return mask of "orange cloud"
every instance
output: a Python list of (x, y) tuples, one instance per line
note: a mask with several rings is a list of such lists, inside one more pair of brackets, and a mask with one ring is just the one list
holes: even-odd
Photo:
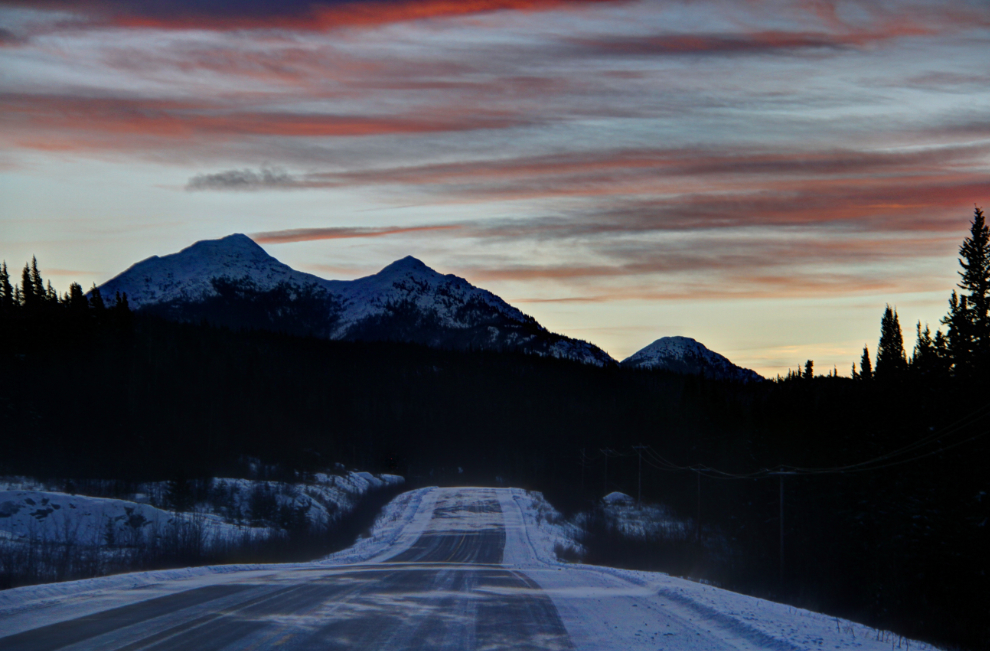
[(82, 97), (12, 94), (0, 97), (0, 108), (9, 127), (7, 141), (22, 147), (45, 150), (98, 149), (116, 149), (148, 146), (148, 140), (185, 141), (206, 137), (223, 140), (246, 136), (321, 137), (354, 137), (390, 134), (414, 134), (506, 128), (520, 124), (521, 118), (496, 112), (441, 109), (422, 115), (372, 116), (271, 111), (249, 106), (235, 107), (204, 101), (109, 97)]
[(256, 233), (249, 236), (256, 242), (260, 244), (273, 243), (286, 243), (306, 241), (380, 237), (392, 235), (436, 231), (448, 231), (463, 228), (458, 224), (404, 227), (384, 227), (350, 228), (346, 227), (293, 229), (278, 231)]

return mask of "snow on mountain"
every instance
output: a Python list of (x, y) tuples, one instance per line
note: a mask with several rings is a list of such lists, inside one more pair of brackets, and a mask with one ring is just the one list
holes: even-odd
[(136, 308), (148, 305), (176, 301), (198, 301), (217, 294), (212, 280), (248, 281), (261, 291), (271, 290), (283, 282), (294, 287), (326, 287), (327, 281), (313, 275), (297, 271), (268, 255), (259, 245), (243, 234), (234, 234), (217, 240), (206, 240), (198, 242), (177, 253), (161, 257), (155, 256), (139, 262), (101, 286), (100, 291), (105, 298), (114, 296), (116, 292), (126, 293), (131, 307)]
[(418, 311), (435, 314), (442, 326), (450, 328), (464, 328), (473, 325), (461, 315), (465, 305), (476, 302), (513, 321), (526, 322), (533, 320), (490, 292), (475, 287), (462, 278), (452, 275), (442, 275), (411, 255), (387, 266), (377, 274), (352, 281), (328, 281), (329, 285), (342, 300), (342, 312), (339, 318), (335, 338), (343, 337), (351, 327), (367, 318), (384, 314), (391, 306), (402, 305), (414, 306)]
[(621, 362), (622, 366), (635, 368), (662, 369), (685, 374), (702, 375), (709, 378), (733, 380), (746, 382), (764, 379), (754, 371), (737, 366), (723, 356), (709, 349), (702, 344), (691, 338), (679, 336), (660, 338)]
[(607, 353), (586, 342), (551, 333), (533, 319), (486, 290), (475, 287), (461, 277), (440, 274), (410, 255), (389, 265), (377, 274), (351, 281), (328, 280), (297, 271), (275, 259), (245, 235), (236, 234), (220, 239), (199, 242), (175, 254), (146, 259), (99, 287), (105, 298), (126, 292), (130, 305), (174, 320), (198, 322), (202, 320), (233, 327), (250, 327), (347, 340), (412, 342), (447, 349), (485, 349), (524, 352), (604, 366), (616, 363)]

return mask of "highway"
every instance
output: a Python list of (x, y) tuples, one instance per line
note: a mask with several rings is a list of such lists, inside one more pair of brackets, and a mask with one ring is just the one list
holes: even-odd
[(376, 525), (374, 535), (329, 558), (310, 563), (194, 568), (130, 574), (0, 591), (0, 651), (99, 650), (232, 650), (403, 649), (647, 651), (806, 651), (816, 650), (889, 651), (892, 635), (840, 619), (666, 575), (559, 562), (553, 546), (570, 541), (566, 527), (540, 495), (513, 488), (432, 488), (412, 490), (396, 499)]
[(327, 568), (295, 569), (195, 588), (0, 637), (0, 649), (7, 651), (45, 651), (59, 649), (146, 650), (295, 649), (573, 649), (572, 643), (551, 599), (525, 574), (501, 566), (506, 537), (499, 500), (491, 489), (447, 490), (437, 499), (429, 525), (412, 545), (390, 557), (374, 563)]

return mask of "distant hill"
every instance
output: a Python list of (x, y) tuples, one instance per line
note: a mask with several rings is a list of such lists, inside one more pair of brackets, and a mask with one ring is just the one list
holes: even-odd
[(412, 256), (393, 262), (377, 274), (351, 281), (328, 280), (296, 270), (276, 260), (246, 235), (236, 234), (221, 239), (201, 241), (177, 253), (161, 257), (154, 256), (136, 264), (98, 288), (105, 297), (126, 292), (131, 308), (183, 322), (207, 321), (218, 325), (265, 329), (337, 340), (409, 342), (445, 349), (513, 351), (567, 359), (600, 366), (616, 364), (608, 354), (592, 344), (548, 331), (532, 318), (495, 295), (456, 276), (440, 274)]
[(703, 375), (708, 378), (747, 382), (765, 379), (754, 371), (737, 366), (723, 356), (709, 349), (702, 344), (691, 338), (679, 336), (660, 338), (621, 362), (621, 366), (633, 368), (663, 369), (684, 374)]

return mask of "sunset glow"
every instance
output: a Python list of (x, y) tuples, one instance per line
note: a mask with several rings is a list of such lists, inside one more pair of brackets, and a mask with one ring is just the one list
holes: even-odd
[(956, 256), (976, 204), (990, 209), (990, 7), (982, 0), (921, 1), (785, 0), (675, 2), (663, 0), (419, 0), (247, 2), (0, 1), (0, 256), (16, 271), (33, 255), (61, 292), (72, 282), (103, 282), (139, 260), (176, 251), (198, 240), (245, 232), (285, 264), (329, 278), (365, 276), (408, 254), (492, 291), (555, 331), (591, 341), (620, 360), (663, 335), (691, 336), (739, 364), (771, 377), (813, 359), (817, 368), (846, 374), (865, 343), (875, 349), (884, 304), (896, 305), (910, 349), (916, 320), (936, 327), (958, 278)]

